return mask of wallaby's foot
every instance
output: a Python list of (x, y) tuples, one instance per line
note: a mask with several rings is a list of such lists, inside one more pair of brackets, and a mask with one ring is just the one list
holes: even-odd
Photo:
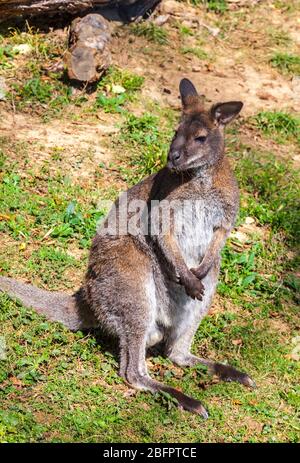
[(198, 364), (202, 364), (207, 366), (209, 374), (213, 375), (217, 375), (222, 381), (230, 382), (234, 381), (244, 385), (251, 388), (256, 388), (255, 382), (245, 373), (240, 371), (229, 365), (224, 364), (217, 362), (200, 358), (195, 356), (191, 354), (185, 355), (177, 355), (171, 354), (169, 357), (173, 362), (180, 366), (194, 366)]
[(208, 418), (208, 414), (201, 402), (194, 398), (189, 396), (174, 388), (158, 382), (154, 380), (147, 375), (143, 376), (139, 375), (135, 375), (134, 377), (128, 377), (126, 374), (125, 379), (129, 386), (134, 388), (138, 390), (148, 390), (153, 393), (158, 392), (165, 392), (169, 394), (177, 400), (179, 408), (199, 415), (206, 420)]
[(180, 391), (174, 388), (158, 382), (152, 379), (148, 374), (142, 375), (138, 373), (130, 372), (126, 372), (122, 369), (120, 369), (119, 373), (128, 384), (129, 386), (134, 388), (138, 390), (148, 390), (153, 393), (158, 392), (166, 392), (172, 396), (177, 400), (179, 408), (199, 415), (206, 420), (208, 418), (208, 414), (201, 402), (191, 397), (186, 395)]
[(238, 382), (243, 385), (252, 388), (256, 388), (255, 382), (245, 373), (238, 370), (231, 366), (216, 362), (212, 362), (213, 364), (209, 369), (211, 369), (212, 373), (218, 376), (222, 380), (227, 382), (231, 382), (233, 381)]
[(178, 402), (178, 407), (187, 411), (200, 415), (203, 419), (207, 419), (209, 417), (208, 413), (200, 401), (197, 400), (184, 394), (176, 389), (169, 387), (171, 388), (166, 388), (165, 391), (176, 398)]
[(185, 288), (187, 295), (194, 299), (202, 300), (204, 293), (204, 287), (201, 281), (191, 272), (189, 272), (185, 277), (181, 279), (181, 283)]
[[(177, 400), (179, 408), (195, 413), (201, 416), (205, 419), (208, 418), (208, 414), (200, 401), (186, 395), (180, 391), (174, 388), (161, 383), (152, 379), (148, 374), (145, 359), (145, 343), (142, 339), (138, 339), (139, 335), (137, 333), (136, 338), (133, 342), (127, 338), (127, 342), (121, 342), (120, 345), (121, 350), (120, 355), (120, 368), (119, 373), (126, 381), (130, 386), (139, 390), (147, 390), (153, 393), (158, 392), (165, 392), (171, 395)], [(145, 334), (142, 338), (145, 339)]]

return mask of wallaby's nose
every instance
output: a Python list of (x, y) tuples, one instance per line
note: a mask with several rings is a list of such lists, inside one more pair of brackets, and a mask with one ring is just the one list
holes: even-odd
[(174, 151), (169, 153), (169, 161), (173, 162), (175, 164), (178, 162), (181, 157), (181, 153), (178, 151)]

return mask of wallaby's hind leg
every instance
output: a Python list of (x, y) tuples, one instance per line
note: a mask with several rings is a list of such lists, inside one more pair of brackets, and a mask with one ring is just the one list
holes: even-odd
[(202, 364), (208, 367), (208, 372), (213, 375), (217, 375), (221, 380), (229, 382), (234, 381), (238, 382), (246, 386), (254, 388), (256, 387), (255, 382), (245, 373), (240, 371), (229, 365), (198, 357), (190, 353), (190, 349), (195, 330), (188, 330), (177, 339), (173, 339), (173, 344), (168, 346), (167, 354), (170, 359), (179, 366), (185, 367), (186, 366), (194, 366), (197, 364)]
[[(209, 417), (201, 402), (184, 394), (178, 390), (156, 381), (151, 378), (148, 373), (145, 359), (146, 353), (146, 338), (147, 332), (146, 327), (138, 326), (131, 327), (127, 326), (125, 330), (120, 335), (120, 374), (128, 383), (128, 384), (137, 389), (146, 390), (153, 392), (165, 391), (177, 399), (179, 407), (198, 414), (205, 418)], [(135, 332), (134, 336), (128, 336), (125, 332)], [(135, 331), (131, 331), (133, 327)]]
[[(159, 341), (161, 337), (160, 329), (156, 324), (157, 310), (156, 287), (151, 263), (148, 257), (136, 247), (130, 237), (124, 237), (123, 241), (126, 245), (127, 252), (121, 255), (117, 245), (118, 259), (102, 259), (101, 273), (109, 275), (105, 278), (92, 278), (95, 273), (91, 265), (89, 271), (91, 276), (86, 286), (86, 294), (101, 325), (118, 337), (120, 349), (120, 375), (132, 386), (138, 389), (148, 390), (153, 392), (164, 391), (176, 398), (180, 407), (199, 414), (206, 418), (207, 413), (201, 403), (173, 388), (151, 379), (148, 373), (145, 359), (146, 355), (146, 346)], [(95, 262), (96, 270), (100, 272)]]
[[(208, 373), (217, 375), (222, 381), (235, 381), (252, 388), (256, 387), (255, 383), (247, 374), (236, 369), (232, 366), (201, 358), (191, 354), (190, 350), (193, 338), (201, 320), (207, 312), (211, 302), (212, 296), (214, 293), (217, 280), (217, 268), (210, 271), (203, 281), (205, 289), (203, 300), (201, 302), (186, 298), (185, 302), (178, 299), (177, 303), (182, 302), (185, 304), (184, 311), (188, 314), (189, 318), (187, 320), (187, 315), (183, 318), (181, 324), (179, 317), (168, 336), (166, 347), (166, 355), (175, 363), (180, 366), (194, 366), (197, 364), (202, 364), (208, 367)], [(183, 310), (182, 307), (178, 306), (178, 313), (182, 314)]]

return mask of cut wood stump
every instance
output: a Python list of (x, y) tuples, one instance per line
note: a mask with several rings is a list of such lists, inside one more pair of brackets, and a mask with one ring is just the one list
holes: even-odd
[(83, 82), (92, 83), (98, 80), (111, 63), (111, 54), (108, 46), (111, 38), (109, 23), (100, 14), (89, 14), (81, 18), (76, 18), (71, 24), (69, 36), (69, 48), (65, 56), (65, 61), (69, 78), (75, 80)]

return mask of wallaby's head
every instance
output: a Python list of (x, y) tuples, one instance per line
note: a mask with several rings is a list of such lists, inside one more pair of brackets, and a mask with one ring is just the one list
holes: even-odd
[(180, 123), (175, 133), (169, 150), (167, 167), (172, 170), (179, 171), (185, 171), (215, 164), (224, 155), (224, 127), (237, 116), (242, 108), (243, 103), (239, 101), (233, 101), (214, 104), (209, 110), (205, 110), (203, 104), (203, 99), (198, 93), (192, 82), (187, 79), (182, 79), (179, 87), (182, 103), (182, 115)]

